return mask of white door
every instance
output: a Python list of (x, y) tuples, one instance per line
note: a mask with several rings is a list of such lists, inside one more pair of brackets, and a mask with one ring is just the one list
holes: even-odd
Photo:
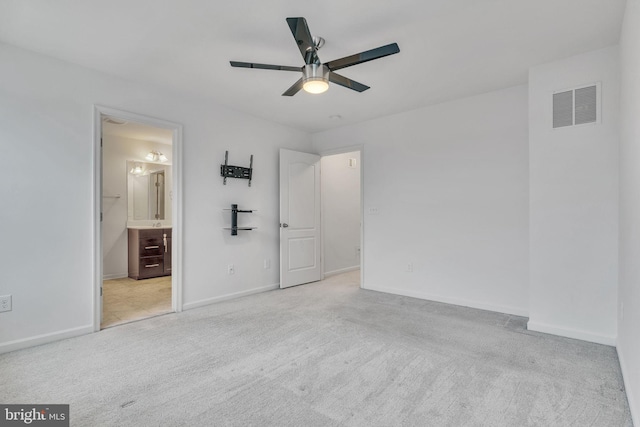
[(310, 282), (321, 280), (320, 242), (320, 156), (312, 154), (280, 149), (280, 287), (284, 288)]

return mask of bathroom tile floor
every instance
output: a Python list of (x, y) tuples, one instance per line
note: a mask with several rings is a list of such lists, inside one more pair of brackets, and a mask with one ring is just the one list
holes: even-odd
[(103, 281), (103, 313), (101, 329), (167, 313), (172, 312), (171, 301), (171, 275), (157, 278), (138, 280), (127, 278), (107, 280)]

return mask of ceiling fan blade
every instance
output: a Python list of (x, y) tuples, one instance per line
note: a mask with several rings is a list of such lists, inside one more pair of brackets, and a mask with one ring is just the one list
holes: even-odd
[(325, 64), (329, 69), (333, 71), (369, 61), (387, 56), (398, 53), (400, 50), (396, 42), (391, 44), (387, 45), (352, 55), (339, 59), (331, 61)]
[(301, 17), (291, 17), (286, 19), (288, 24), (306, 64), (320, 63), (317, 54), (317, 50), (315, 46), (305, 18)]
[(266, 64), (231, 61), (230, 62), (231, 66), (234, 67), (250, 68), (263, 69), (275, 70), (292, 71), (301, 72), (303, 67), (299, 67), (276, 65)]
[(303, 78), (301, 78), (282, 94), (282, 96), (292, 96), (302, 89), (303, 85)]
[(370, 88), (370, 87), (345, 77), (339, 74), (329, 71), (328, 78), (331, 82), (353, 90), (358, 92), (362, 92)]

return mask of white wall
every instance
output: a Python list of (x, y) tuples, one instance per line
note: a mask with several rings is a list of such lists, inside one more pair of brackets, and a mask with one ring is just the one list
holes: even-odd
[[(167, 156), (169, 164), (172, 160), (172, 149), (170, 145), (163, 145), (156, 143), (107, 134), (103, 136), (103, 195), (108, 196), (120, 195), (120, 198), (106, 197), (102, 199), (103, 207), (103, 275), (104, 279), (127, 277), (128, 273), (128, 241), (127, 228), (128, 209), (127, 184), (128, 176), (127, 161), (132, 160), (146, 163), (145, 156), (150, 150), (159, 150)], [(171, 200), (167, 196), (165, 203), (166, 220), (161, 222), (171, 226)], [(171, 174), (166, 175), (166, 188), (171, 190)]]
[(620, 266), (619, 302), (621, 310), (618, 315), (618, 352), (625, 381), (627, 395), (635, 425), (640, 425), (640, 118), (640, 41), (640, 0), (628, 0), (621, 38), (621, 134), (620, 161), (620, 248), (619, 252)]
[[(519, 86), (434, 106), (313, 135), (313, 145), (317, 152), (343, 146), (363, 145), (364, 237), (364, 288), (523, 315), (527, 315), (528, 253), (528, 235), (527, 86)], [(413, 263), (413, 272), (407, 272), (407, 263)], [(378, 214), (369, 214), (371, 208), (378, 209)]]
[[(356, 269), (360, 267), (360, 229), (361, 213), (360, 204), (361, 200), (360, 185), (360, 151), (350, 152), (325, 156), (321, 157), (321, 184), (324, 268), (324, 274), (335, 274)], [(349, 159), (355, 159), (355, 167), (349, 167)]]
[[(13, 311), (0, 314), (0, 352), (92, 330), (93, 248), (93, 107), (97, 104), (184, 124), (184, 229), (183, 300), (187, 308), (213, 301), (217, 298), (270, 288), (279, 282), (277, 268), (263, 269), (263, 258), (270, 258), (272, 267), (278, 265), (278, 147), (309, 151), (311, 142), (307, 134), (220, 107), (211, 101), (183, 98), (153, 87), (133, 83), (6, 45), (0, 45), (0, 197), (4, 202), (0, 212), (1, 242), (0, 295), (13, 294)], [(232, 238), (221, 228), (230, 221), (221, 209), (233, 203), (260, 210), (251, 220), (260, 229)], [(230, 150), (230, 164), (248, 165), (249, 155), (254, 154), (254, 183), (249, 189), (245, 180), (232, 180), (224, 187), (218, 170), (226, 149)], [(236, 275), (227, 276), (227, 263), (235, 263)]]
[[(615, 344), (618, 267), (618, 155), (619, 133), (619, 72), (617, 47), (611, 47), (532, 68), (529, 73), (530, 217), (530, 329), (612, 345)], [(588, 84), (601, 81), (602, 118), (601, 123), (552, 129), (552, 92)]]

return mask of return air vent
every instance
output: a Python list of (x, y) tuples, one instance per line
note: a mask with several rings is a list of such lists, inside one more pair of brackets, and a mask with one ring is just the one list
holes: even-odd
[(555, 128), (573, 125), (573, 97), (574, 91), (566, 91), (562, 92), (556, 93), (553, 96), (553, 127)]
[(593, 84), (591, 85), (569, 90), (560, 91), (553, 94), (553, 128), (557, 128), (584, 124), (595, 123), (599, 120), (599, 107), (600, 89), (599, 84)]

